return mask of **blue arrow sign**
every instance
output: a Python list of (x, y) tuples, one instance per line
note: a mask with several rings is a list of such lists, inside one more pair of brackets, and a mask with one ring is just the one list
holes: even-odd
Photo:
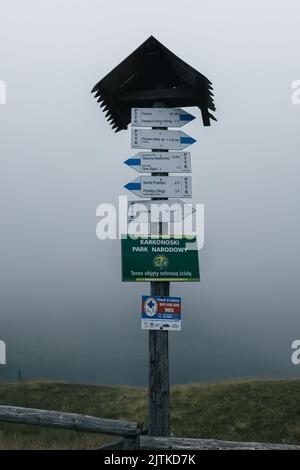
[(130, 182), (125, 185), (124, 184), (124, 189), (125, 188), (131, 191), (141, 191), (141, 182)]
[(136, 196), (141, 197), (172, 198), (192, 198), (192, 185), (190, 176), (142, 176), (137, 178), (133, 181), (126, 184), (124, 188), (134, 193)]
[(196, 118), (195, 117), (182, 109), (178, 108), (132, 108), (131, 121), (132, 128), (133, 127), (181, 127)]
[(137, 129), (133, 128), (131, 136), (131, 144), (132, 148), (163, 150), (183, 150), (188, 146), (196, 142), (196, 140), (190, 136), (181, 131), (171, 130), (149, 129)]
[(191, 173), (191, 152), (171, 151), (166, 152), (140, 152), (123, 162), (140, 173), (158, 173), (162, 172), (167, 173)]
[(189, 122), (196, 118), (192, 115), (188, 113), (184, 113), (186, 114), (181, 114), (179, 115), (179, 119), (180, 121)]
[(192, 144), (196, 142), (197, 141), (193, 138), (189, 136), (181, 136), (180, 138), (180, 142), (182, 145), (185, 144), (185, 146), (191, 145)]
[(123, 162), (129, 166), (140, 166), (141, 164), (141, 158), (137, 158), (133, 157), (134, 158), (130, 158)]

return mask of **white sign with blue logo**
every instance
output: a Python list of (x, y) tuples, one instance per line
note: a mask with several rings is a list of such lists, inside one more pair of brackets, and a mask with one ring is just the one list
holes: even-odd
[(196, 142), (196, 140), (188, 135), (181, 131), (170, 130), (138, 129), (131, 129), (131, 147), (140, 149), (171, 150), (182, 150), (192, 144)]
[(182, 109), (178, 108), (132, 108), (131, 113), (131, 127), (181, 127), (195, 119), (195, 117)]
[(181, 297), (166, 297), (146, 296), (142, 296), (142, 305), (141, 326), (143, 330), (156, 330), (179, 331), (181, 330)]
[(173, 198), (192, 198), (192, 182), (190, 176), (142, 176), (123, 186), (127, 189), (139, 197), (162, 198), (160, 197)]
[(170, 173), (191, 173), (191, 152), (179, 152), (140, 152), (125, 161), (124, 163), (139, 172), (144, 173), (165, 172)]

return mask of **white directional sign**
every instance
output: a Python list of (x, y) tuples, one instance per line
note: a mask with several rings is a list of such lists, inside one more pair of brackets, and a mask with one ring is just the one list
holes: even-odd
[(179, 222), (184, 219), (193, 214), (195, 210), (191, 205), (185, 203), (179, 199), (174, 199), (170, 200), (157, 200), (153, 201), (149, 200), (135, 201), (129, 201), (128, 206), (128, 222), (136, 221), (145, 223), (150, 222), (154, 223), (161, 222)]
[(179, 108), (132, 108), (131, 113), (131, 127), (181, 127), (194, 119), (195, 117), (183, 110)]
[(125, 161), (124, 163), (141, 173), (165, 172), (168, 173), (191, 173), (191, 152), (139, 152), (139, 153)]
[(2, 340), (0, 340), (0, 365), (5, 365), (6, 363), (6, 345), (4, 341)]
[(131, 129), (131, 148), (149, 149), (153, 149), (157, 150), (161, 149), (166, 150), (182, 150), (197, 141), (181, 131), (167, 130), (139, 129)]
[(161, 198), (159, 197), (174, 198), (192, 198), (192, 185), (190, 176), (142, 176), (123, 186), (127, 189), (131, 191), (136, 195), (140, 197), (154, 197)]

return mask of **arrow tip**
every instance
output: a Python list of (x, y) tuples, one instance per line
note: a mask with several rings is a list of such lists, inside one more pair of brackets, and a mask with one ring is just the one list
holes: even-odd
[(139, 166), (141, 163), (141, 159), (139, 158), (133, 157), (126, 160), (124, 163), (131, 167), (134, 166)]
[(182, 121), (189, 122), (193, 120), (194, 118), (195, 120), (195, 116), (194, 116), (187, 112), (183, 112), (185, 113), (180, 114), (180, 120)]
[(183, 133), (184, 134), (180, 139), (181, 144), (187, 145), (191, 145), (196, 142), (196, 138), (195, 140), (194, 138)]
[(140, 191), (141, 189), (141, 183), (137, 181), (133, 181), (131, 182), (130, 182), (123, 186), (126, 189), (130, 191)]

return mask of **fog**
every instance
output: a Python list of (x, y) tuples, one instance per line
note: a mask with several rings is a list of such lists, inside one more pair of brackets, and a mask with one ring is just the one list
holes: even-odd
[(131, 156), (130, 129), (114, 134), (90, 91), (95, 84), (152, 34), (177, 55), (210, 79), (214, 87), (217, 121), (204, 128), (198, 108), (186, 108), (198, 118), (182, 129), (198, 140), (192, 147), (193, 202), (205, 205), (205, 242), (200, 254), (201, 283), (171, 283), (171, 295), (182, 296), (183, 331), (170, 333), (171, 383), (203, 382), (252, 377), (299, 377), (300, 368), (291, 364), (291, 342), (300, 338), (299, 239), (299, 185), (300, 105), (291, 104), (292, 82), (300, 78), (298, 54), (300, 49), (299, 23), (300, 5), (296, 0), (279, 1), (233, 0), (127, 2), (91, 0), (2, 1), (0, 5), (0, 78), (6, 85), (6, 105), (0, 104), (0, 338), (7, 344), (7, 365), (0, 367), (0, 380), (17, 380), (19, 368), (23, 378), (42, 378), (91, 383), (147, 385), (148, 333), (140, 329), (140, 297), (149, 292), (149, 283), (121, 283), (120, 240), (101, 241), (96, 238), (96, 207), (103, 202), (117, 204), (119, 195), (127, 195), (123, 185), (138, 175), (122, 162)]

